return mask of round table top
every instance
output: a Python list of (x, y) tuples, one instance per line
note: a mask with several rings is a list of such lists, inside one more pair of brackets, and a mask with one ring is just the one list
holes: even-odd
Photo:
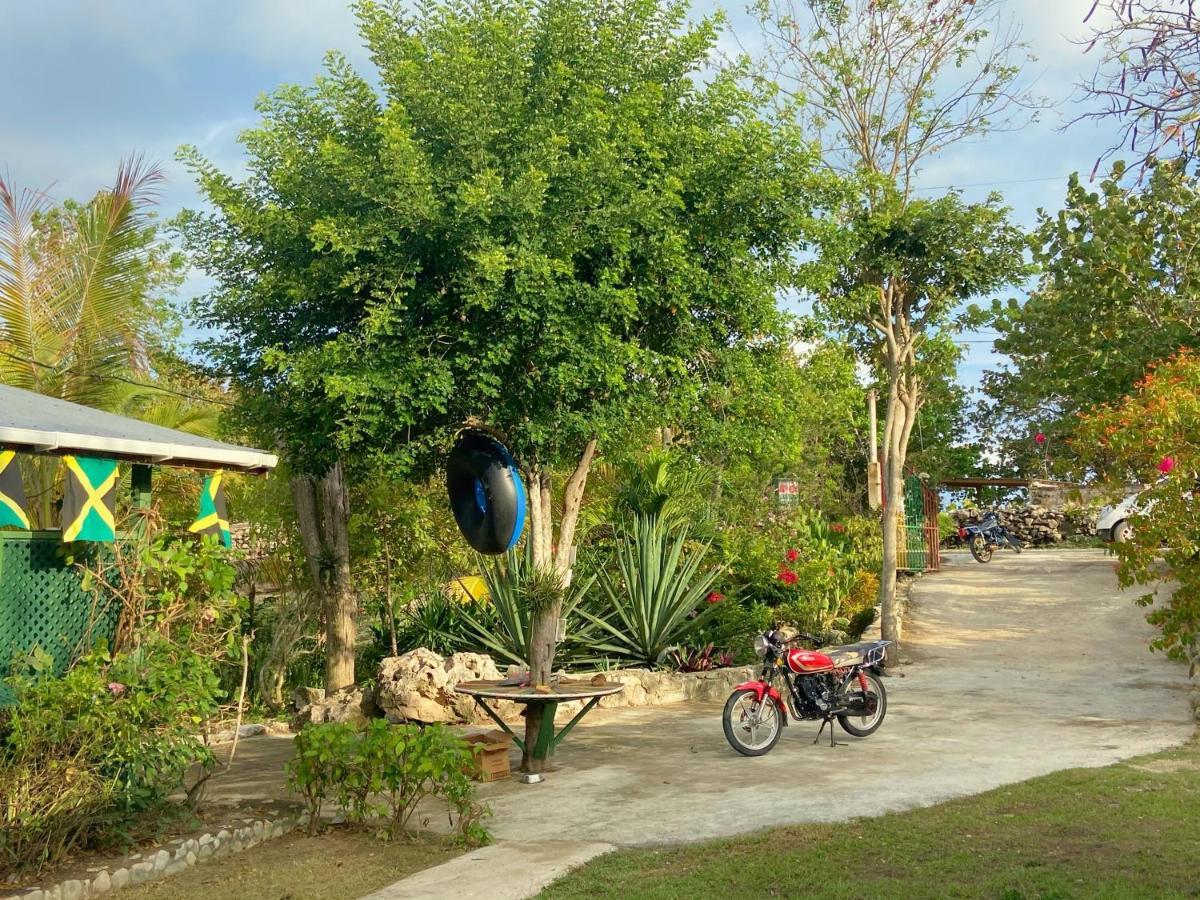
[(592, 685), (589, 681), (561, 680), (551, 685), (549, 693), (536, 691), (533, 686), (503, 685), (499, 681), (489, 680), (459, 683), (453, 688), (456, 692), (476, 697), (505, 700), (518, 703), (559, 702), (590, 699), (619, 693), (625, 685), (615, 682), (607, 682), (602, 685)]

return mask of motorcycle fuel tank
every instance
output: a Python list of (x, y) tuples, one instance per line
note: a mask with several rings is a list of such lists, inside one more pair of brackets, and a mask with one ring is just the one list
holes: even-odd
[(834, 661), (826, 655), (819, 652), (801, 649), (789, 650), (786, 658), (789, 669), (794, 673), (803, 674), (830, 670), (834, 668)]

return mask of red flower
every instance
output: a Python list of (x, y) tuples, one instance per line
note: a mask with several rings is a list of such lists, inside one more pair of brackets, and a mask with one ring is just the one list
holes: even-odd
[(1158, 464), (1158, 470), (1165, 475), (1170, 473), (1176, 467), (1176, 462), (1174, 458), (1170, 456), (1164, 456)]
[(1037, 444), (1041, 445), (1045, 443), (1047, 439), (1045, 433), (1039, 432), (1035, 435), (1034, 439)]
[(830, 527), (833, 532), (838, 533), (845, 533), (846, 529), (845, 525), (841, 523), (833, 523)]
[(798, 578), (795, 572), (786, 568), (782, 568), (779, 572), (777, 578), (784, 584), (789, 586), (793, 585), (797, 582)]
[(714, 591), (707, 595), (707, 602), (710, 604), (715, 604), (722, 601), (726, 598), (721, 592)]
[(797, 550), (793, 549), (788, 549), (785, 555), (788, 562), (794, 562), (798, 560), (799, 555)]

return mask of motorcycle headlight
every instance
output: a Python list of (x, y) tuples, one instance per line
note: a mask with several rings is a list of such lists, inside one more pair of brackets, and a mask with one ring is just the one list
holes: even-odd
[(760, 657), (765, 657), (768, 649), (768, 640), (765, 634), (760, 634), (755, 638), (753, 646), (755, 654)]

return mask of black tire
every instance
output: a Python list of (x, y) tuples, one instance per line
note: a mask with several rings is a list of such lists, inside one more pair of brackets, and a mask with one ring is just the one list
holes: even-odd
[(991, 560), (993, 553), (992, 547), (985, 537), (981, 534), (973, 534), (970, 538), (968, 544), (971, 553), (978, 563), (986, 563)]
[(1132, 528), (1127, 520), (1122, 520), (1113, 527), (1112, 532), (1112, 542), (1120, 544), (1127, 543), (1132, 534)]
[(762, 703), (771, 709), (775, 725), (774, 733), (766, 744), (761, 746), (752, 746), (741, 741), (739, 733), (743, 730), (740, 726), (735, 727), (733, 720), (738, 703), (745, 697), (752, 697), (756, 695), (755, 691), (746, 689), (735, 692), (729, 697), (723, 711), (722, 718), (723, 729), (727, 740), (733, 749), (742, 755), (754, 757), (765, 755), (773, 748), (780, 738), (783, 728), (783, 715), (770, 698), (764, 695)]
[(861, 723), (861, 717), (850, 717), (846, 715), (839, 715), (838, 720), (843, 730), (855, 737), (867, 737), (876, 732), (886, 717), (887, 703), (886, 689), (876, 672), (868, 671), (863, 672), (867, 680), (869, 691), (877, 696), (878, 700), (877, 716), (873, 720), (871, 724), (866, 727), (853, 723), (857, 721)]

